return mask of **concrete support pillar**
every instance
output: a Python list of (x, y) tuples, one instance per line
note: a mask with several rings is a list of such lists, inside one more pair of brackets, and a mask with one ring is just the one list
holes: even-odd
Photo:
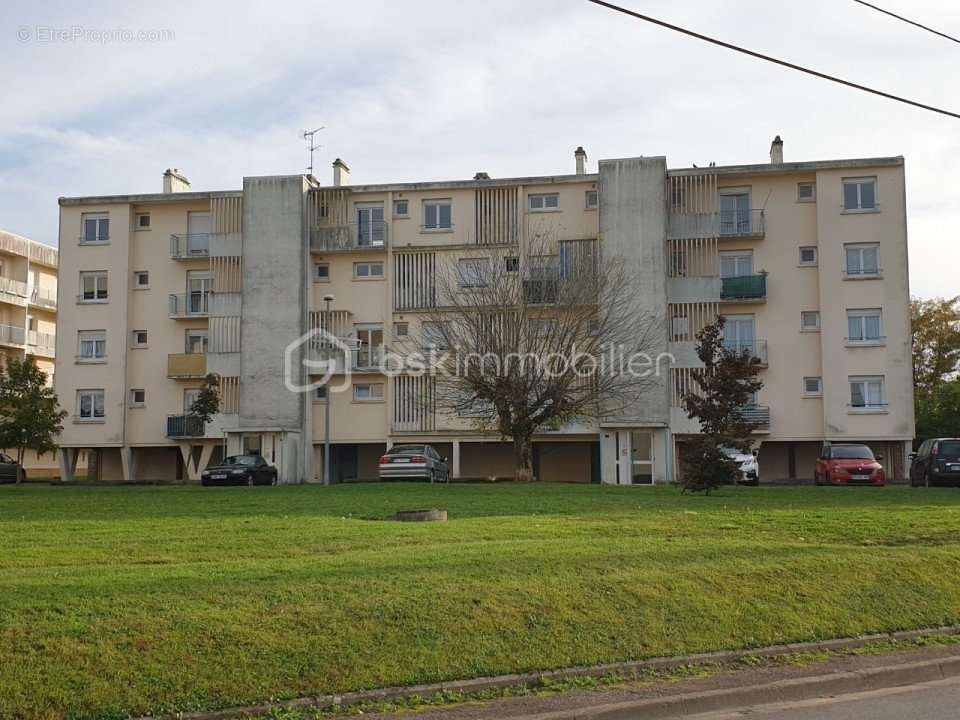
[(79, 451), (75, 448), (60, 448), (58, 452), (58, 460), (60, 471), (60, 478), (62, 482), (73, 482), (75, 479), (75, 473)]
[(199, 481), (202, 470), (206, 468), (212, 455), (214, 445), (209, 443), (202, 446), (200, 457), (198, 462), (194, 462), (192, 450), (192, 445), (188, 442), (179, 442), (178, 447), (180, 451), (187, 477), (191, 481)]
[(133, 447), (125, 446), (120, 449), (121, 462), (123, 478), (123, 482), (132, 482), (136, 480), (136, 470), (135, 466), (136, 460), (136, 454)]
[(459, 440), (452, 440), (452, 466), (450, 470), (452, 478), (461, 478), (461, 449)]
[(600, 451), (601, 483), (606, 484), (617, 484), (617, 463), (616, 450), (617, 446), (616, 437), (616, 430), (611, 429), (601, 431), (600, 438)]

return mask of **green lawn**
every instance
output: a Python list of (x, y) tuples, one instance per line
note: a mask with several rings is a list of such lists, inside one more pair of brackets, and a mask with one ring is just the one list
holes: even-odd
[[(120, 717), (131, 713), (207, 709), (281, 697), (832, 637), (960, 622), (960, 489), (730, 488), (710, 497), (681, 496), (676, 488), (516, 485), (393, 485), (252, 488), (0, 486), (0, 717)], [(405, 524), (377, 521), (397, 509), (446, 507), (452, 519), (446, 524)]]

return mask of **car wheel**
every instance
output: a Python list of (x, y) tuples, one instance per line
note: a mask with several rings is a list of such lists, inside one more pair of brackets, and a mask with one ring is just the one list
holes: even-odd
[(275, 473), (271, 476), (271, 486), (276, 486), (278, 483), (278, 475), (279, 474)]
[(429, 480), (432, 485), (435, 482), (436, 478), (436, 471), (432, 468), (429, 473)]

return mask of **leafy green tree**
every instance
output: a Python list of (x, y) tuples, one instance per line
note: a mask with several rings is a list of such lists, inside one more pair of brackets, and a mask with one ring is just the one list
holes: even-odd
[(725, 346), (723, 340), (724, 319), (720, 316), (715, 323), (705, 326), (697, 335), (697, 354), (704, 366), (693, 373), (694, 385), (683, 396), (683, 406), (690, 418), (698, 420), (701, 430), (700, 434), (683, 443), (681, 457), (684, 491), (708, 493), (720, 485), (735, 482), (739, 470), (737, 464), (723, 453), (723, 448), (735, 448), (747, 453), (751, 452), (751, 436), (757, 425), (742, 412), (763, 384), (758, 378), (759, 358), (749, 349), (732, 349)]
[(205, 376), (202, 389), (188, 411), (188, 415), (199, 423), (205, 425), (211, 421), (213, 417), (220, 412), (220, 394), (219, 390), (220, 380), (219, 376), (213, 372)]
[(960, 296), (948, 299), (912, 300), (911, 306), (914, 388), (917, 444), (930, 437), (956, 436), (960, 433), (960, 343)]
[(68, 413), (60, 407), (55, 391), (47, 385), (47, 375), (38, 368), (33, 358), (29, 356), (22, 360), (11, 357), (0, 375), (0, 447), (17, 449), (17, 461), (22, 464), (26, 450), (30, 449), (40, 454), (54, 451), (56, 447), (56, 438), (63, 429), (62, 422)]

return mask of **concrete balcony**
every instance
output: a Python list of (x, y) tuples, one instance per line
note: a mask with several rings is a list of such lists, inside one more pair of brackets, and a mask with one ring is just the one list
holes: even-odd
[(365, 223), (348, 223), (340, 225), (324, 226), (318, 226), (311, 229), (310, 234), (310, 244), (312, 252), (343, 252), (366, 251), (382, 251), (387, 247), (388, 227), (385, 221), (374, 221)]
[(724, 301), (743, 302), (765, 302), (767, 298), (767, 275), (763, 274), (722, 278), (722, 283), (720, 299)]
[(179, 415), (170, 415), (166, 417), (165, 433), (166, 437), (177, 439), (180, 438), (197, 438), (204, 437), (205, 433), (205, 425), (197, 418), (193, 416), (185, 414)]
[(7, 277), (0, 277), (0, 301), (8, 302), (14, 304), (22, 306), (26, 304), (29, 293), (27, 284)]
[(770, 416), (770, 406), (750, 405), (743, 408), (741, 412), (744, 419), (756, 425), (756, 432), (769, 432), (771, 423)]
[(197, 292), (181, 294), (170, 294), (168, 304), (168, 316), (172, 319), (205, 318), (209, 316), (210, 292)]
[(48, 288), (43, 288), (35, 287), (30, 295), (29, 302), (33, 305), (52, 310), (57, 309), (57, 295), (56, 291)]
[(56, 335), (34, 331), (27, 331), (27, 341), (28, 349), (31, 354), (54, 358)]
[(193, 379), (206, 377), (207, 371), (207, 357), (205, 353), (178, 353), (174, 354), (168, 354), (167, 373), (167, 378), (178, 379)]
[(0, 325), (0, 345), (11, 347), (22, 348), (26, 345), (26, 332), (25, 328), (6, 325)]
[(691, 213), (675, 213), (670, 215), (667, 229), (668, 239), (722, 238), (747, 238), (760, 239), (765, 237), (765, 212), (759, 210), (745, 210)]
[(752, 358), (755, 358), (761, 366), (768, 367), (768, 345), (767, 340), (754, 340), (752, 341), (724, 341), (724, 347), (729, 351), (748, 355)]
[(194, 233), (192, 234), (170, 234), (170, 258), (177, 260), (204, 259), (210, 256), (210, 233)]

